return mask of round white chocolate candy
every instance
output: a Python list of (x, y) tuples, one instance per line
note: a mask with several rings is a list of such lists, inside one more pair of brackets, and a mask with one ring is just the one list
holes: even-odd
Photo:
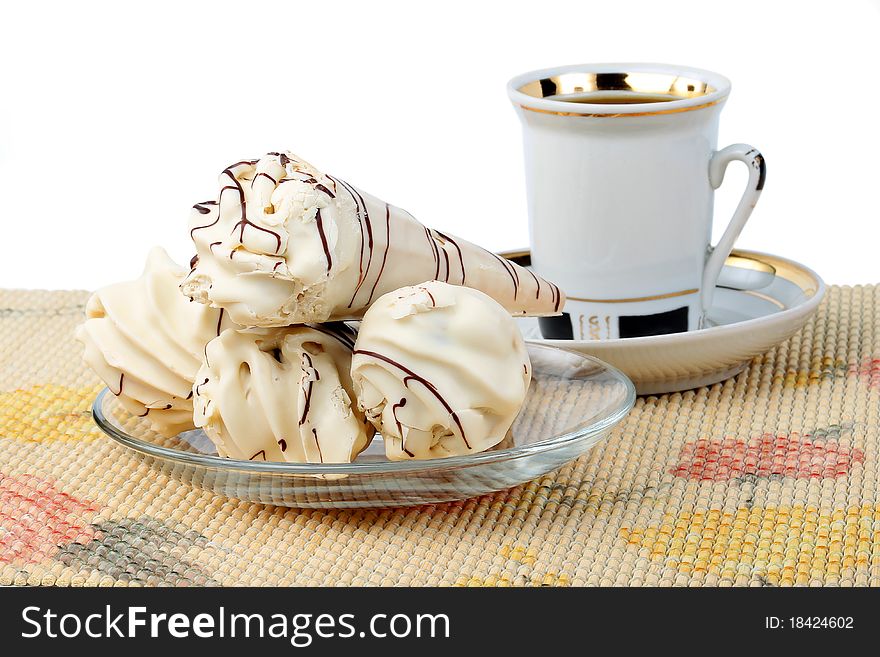
[(393, 291), (379, 298), (365, 314), (359, 329), (350, 371), (359, 406), (383, 436), (389, 460), (422, 459), (468, 454), (487, 450), (504, 439), (525, 400), (531, 378), (531, 366), (522, 335), (508, 312), (490, 297), (476, 290), (435, 281)]
[(346, 463), (351, 461), (370, 443), (374, 429), (353, 403), (352, 383), (349, 374), (354, 335), (345, 325), (295, 326), (275, 329), (261, 328), (225, 331), (207, 345), (205, 363), (199, 371), (193, 388), (196, 426), (203, 428), (222, 456), (247, 460), (323, 463)]

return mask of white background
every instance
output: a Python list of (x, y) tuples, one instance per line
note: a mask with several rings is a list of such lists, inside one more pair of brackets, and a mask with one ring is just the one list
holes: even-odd
[[(832, 283), (880, 283), (877, 154), (880, 150), (880, 5), (869, 0), (840, 0), (834, 3), (738, 0), (734, 2), (641, 1), (411, 2), (279, 2), (7, 3), (0, 19), (0, 228), (0, 287), (91, 288), (137, 275), (151, 244), (162, 244), (182, 264), (192, 253), (185, 226), (191, 204), (214, 197), (216, 176), (230, 162), (284, 148), (412, 212), (424, 222), (498, 250), (528, 243), (519, 124), (504, 93), (507, 79), (522, 71), (568, 63), (651, 60), (713, 69), (733, 79), (734, 89), (722, 116), (720, 145), (743, 140), (761, 148), (769, 164), (767, 188), (738, 245), (785, 255), (806, 263)], [(733, 166), (717, 201), (716, 235), (724, 226), (746, 176)]]

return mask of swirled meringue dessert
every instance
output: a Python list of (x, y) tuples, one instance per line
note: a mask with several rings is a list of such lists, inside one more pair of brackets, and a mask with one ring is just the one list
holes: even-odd
[(525, 399), (531, 379), (531, 366), (522, 336), (510, 314), (492, 298), (477, 290), (434, 281), (389, 292), (374, 302), (364, 316), (359, 329), (351, 366), (352, 379), (360, 408), (383, 435), (387, 457), (392, 460), (423, 459), (469, 454), (486, 450), (503, 441)]
[(189, 228), (198, 256), (197, 264), (180, 288), (192, 299), (226, 310), (233, 321), (246, 326), (274, 326), (359, 318), (374, 301), (387, 292), (428, 279), (481, 290), (514, 315), (557, 315), (565, 299), (558, 287), (523, 268), (466, 241), (425, 227), (407, 212), (365, 193), (343, 180), (324, 173), (287, 151), (232, 164), (220, 174), (218, 199), (194, 205)]
[(190, 302), (178, 289), (188, 270), (177, 265), (162, 248), (156, 247), (150, 253), (141, 277), (133, 281), (114, 284), (95, 292), (86, 303), (86, 322), (77, 328), (76, 337), (85, 346), (83, 358), (118, 398), (124, 408), (135, 415), (147, 417), (155, 431), (171, 436), (193, 428), (192, 387), (195, 375), (200, 368), (206, 344), (232, 323), (222, 310)]
[(256, 328), (224, 331), (207, 345), (205, 363), (199, 371), (193, 387), (195, 424), (203, 429), (216, 446), (220, 455), (237, 459), (309, 463), (348, 463), (367, 447), (375, 431), (354, 403), (350, 370), (354, 333), (343, 324), (321, 326), (293, 326), (285, 328)]

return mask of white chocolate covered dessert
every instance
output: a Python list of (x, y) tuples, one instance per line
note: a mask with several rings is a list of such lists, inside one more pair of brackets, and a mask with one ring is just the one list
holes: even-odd
[(136, 280), (111, 285), (95, 292), (86, 303), (86, 322), (78, 327), (75, 337), (85, 345), (83, 359), (100, 377), (126, 410), (138, 416), (146, 416), (154, 430), (170, 436), (193, 428), (192, 384), (203, 359), (205, 345), (225, 328), (233, 325), (223, 311), (191, 302), (180, 293), (179, 286), (188, 271), (173, 262), (163, 249), (156, 247), (150, 252), (142, 276)]
[(195, 424), (203, 429), (215, 444), (220, 455), (238, 459), (306, 463), (350, 463), (369, 443), (375, 431), (354, 403), (350, 370), (354, 334), (342, 324), (321, 326), (295, 326), (284, 328), (257, 328), (225, 331), (207, 345), (205, 363), (198, 373), (194, 387)]
[(425, 227), (405, 211), (380, 200), (335, 177), (323, 173), (287, 151), (236, 163), (221, 172), (218, 199), (194, 205), (189, 228), (198, 255), (197, 264), (180, 288), (190, 298), (227, 311), (233, 321), (245, 326), (277, 326), (361, 317), (370, 304), (388, 291), (427, 280), (438, 280), (483, 291), (514, 315), (554, 315), (563, 307), (564, 296), (556, 286), (525, 269), (464, 240)]
[(531, 382), (531, 367), (524, 341), (512, 317), (495, 301), (481, 291), (434, 281), (393, 291), (375, 301), (361, 322), (350, 368), (359, 406), (384, 437), (387, 458), (394, 460), (435, 458), (486, 451), (504, 439), (521, 407)]

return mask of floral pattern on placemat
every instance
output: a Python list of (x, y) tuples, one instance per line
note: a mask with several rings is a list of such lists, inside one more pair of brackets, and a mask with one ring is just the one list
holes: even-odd
[(741, 507), (734, 510), (708, 510), (666, 515), (657, 525), (641, 528), (621, 528), (621, 535), (629, 545), (647, 549), (651, 560), (660, 561), (684, 573), (710, 572), (730, 580), (744, 573), (753, 583), (777, 585), (807, 584), (812, 580), (830, 575), (853, 577), (859, 571), (866, 573), (874, 565), (880, 546), (880, 505), (864, 505), (825, 511), (801, 505), (774, 507)]
[(694, 480), (710, 480), (714, 481), (733, 480), (746, 476), (769, 477), (774, 475), (800, 478), (845, 477), (853, 465), (863, 463), (865, 458), (863, 450), (839, 443), (838, 437), (841, 433), (841, 427), (831, 427), (802, 435), (795, 432), (788, 434), (775, 434), (767, 432), (747, 440), (732, 438), (710, 440), (704, 439), (685, 443), (680, 452), (678, 462), (670, 471), (674, 476)]
[(287, 509), (222, 497), (153, 468), (102, 435), (89, 416), (89, 405), (102, 384), (81, 362), (81, 348), (72, 337), (87, 293), (0, 290), (0, 462), (0, 585), (221, 585), (668, 586), (880, 585), (880, 286), (831, 287), (817, 313), (797, 335), (755, 359), (741, 374), (711, 387), (638, 399), (630, 415), (587, 455), (535, 481), (493, 495), (425, 507), (386, 509)]
[(88, 500), (79, 499), (59, 489), (54, 482), (28, 474), (13, 476), (0, 473), (0, 563), (19, 564), (39, 562), (56, 556), (58, 551), (75, 542), (88, 542), (94, 539), (95, 530), (87, 521), (101, 509), (96, 504)]
[[(103, 385), (97, 384), (80, 388), (50, 384), (41, 384), (25, 388), (0, 393), (0, 436), (30, 442), (82, 440), (96, 439), (102, 435), (92, 421), (91, 405)], [(34, 414), (26, 411), (32, 408), (40, 408), (42, 412)]]
[(143, 517), (103, 521), (92, 526), (92, 533), (87, 539), (66, 543), (54, 558), (76, 570), (88, 569), (107, 574), (117, 581), (154, 585), (163, 584), (178, 586), (205, 586), (218, 584), (198, 565), (181, 556), (192, 547), (204, 549), (209, 544), (205, 537), (191, 530), (173, 528), (154, 518)]

